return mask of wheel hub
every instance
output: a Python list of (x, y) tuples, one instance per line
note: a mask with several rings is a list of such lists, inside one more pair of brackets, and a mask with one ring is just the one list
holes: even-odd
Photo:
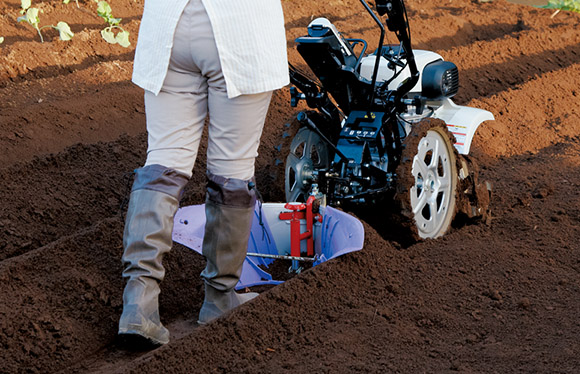
[(427, 183), (425, 183), (425, 184), (427, 188), (427, 192), (431, 193), (431, 194), (435, 193), (436, 189), (436, 182), (437, 180), (434, 175), (433, 172), (429, 171), (428, 174), (427, 179)]
[(306, 128), (301, 128), (292, 141), (289, 153), (286, 160), (285, 171), (285, 186), (286, 198), (288, 202), (300, 201), (305, 202), (312, 184), (315, 178), (316, 170), (328, 167), (329, 163), (328, 145), (322, 139), (319, 135)]
[(312, 160), (305, 158), (300, 161), (296, 166), (297, 173), (296, 174), (296, 184), (298, 185), (307, 186), (311, 183), (313, 178), (312, 167)]

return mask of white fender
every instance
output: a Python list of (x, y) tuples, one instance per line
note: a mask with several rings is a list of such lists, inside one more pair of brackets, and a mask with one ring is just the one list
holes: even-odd
[(433, 117), (443, 120), (447, 124), (449, 132), (453, 133), (457, 141), (454, 146), (460, 154), (467, 155), (470, 149), (471, 143), (477, 129), (482, 122), (495, 119), (491, 112), (481, 109), (457, 105), (450, 99), (445, 99), (437, 104), (433, 102), (427, 102), (427, 106), (438, 107), (433, 113)]

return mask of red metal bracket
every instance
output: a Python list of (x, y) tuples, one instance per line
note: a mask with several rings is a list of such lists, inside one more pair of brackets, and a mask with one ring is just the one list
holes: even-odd
[[(291, 256), (299, 257), (301, 256), (300, 247), (300, 241), (306, 239), (307, 241), (307, 256), (314, 256), (313, 228), (314, 220), (322, 223), (322, 217), (319, 213), (313, 214), (313, 204), (316, 200), (315, 196), (310, 196), (305, 204), (288, 203), (283, 207), (290, 210), (290, 212), (281, 212), (279, 216), (280, 220), (290, 220), (291, 230)], [(306, 219), (306, 231), (301, 233), (300, 219)]]

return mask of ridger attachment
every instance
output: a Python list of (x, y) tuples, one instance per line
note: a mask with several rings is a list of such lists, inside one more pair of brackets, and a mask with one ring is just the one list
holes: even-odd
[[(242, 275), (236, 289), (260, 285), (275, 285), (283, 282), (275, 279), (270, 272), (271, 265), (277, 260), (292, 260), (292, 265), (289, 270), (298, 274), (302, 269), (299, 263), (310, 263), (314, 266), (347, 253), (362, 249), (364, 240), (364, 229), (362, 223), (353, 216), (322, 204), (312, 195), (305, 203), (270, 203), (256, 204), (246, 259), (244, 263)], [(205, 222), (205, 209), (204, 204), (179, 208), (174, 220), (173, 240), (190, 248), (201, 254)]]

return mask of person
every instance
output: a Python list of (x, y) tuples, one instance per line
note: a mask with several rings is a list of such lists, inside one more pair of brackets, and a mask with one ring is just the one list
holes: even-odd
[(202, 248), (207, 264), (201, 275), (205, 284), (205, 298), (199, 314), (199, 324), (205, 324), (258, 295), (254, 293), (238, 294), (233, 289), (239, 279), (245, 257), (256, 198), (254, 165), (260, 138), (273, 91), (289, 83), (284, 22), (280, 0), (146, 0), (134, 60), (133, 82), (144, 89), (148, 147), (145, 165), (136, 170), (127, 213), (124, 232), (123, 275), (127, 280), (123, 295), (123, 307), (118, 333), (125, 337), (156, 345), (169, 343), (169, 333), (160, 320), (158, 304), (159, 284), (164, 278), (163, 256), (171, 249), (173, 221), (183, 189), (192, 174), (206, 117), (209, 114), (207, 158), (206, 218), (205, 235)]

